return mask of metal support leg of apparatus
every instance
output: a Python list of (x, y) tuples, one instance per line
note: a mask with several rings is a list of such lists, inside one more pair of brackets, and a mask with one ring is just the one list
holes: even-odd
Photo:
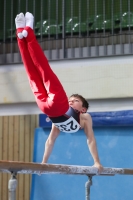
[(16, 200), (16, 190), (17, 184), (16, 173), (13, 173), (12, 171), (11, 176), (11, 177), (8, 183), (9, 198), (9, 200)]
[(85, 193), (86, 199), (84, 200), (90, 200), (90, 187), (92, 184), (92, 176), (88, 176), (88, 180), (89, 179), (85, 184)]

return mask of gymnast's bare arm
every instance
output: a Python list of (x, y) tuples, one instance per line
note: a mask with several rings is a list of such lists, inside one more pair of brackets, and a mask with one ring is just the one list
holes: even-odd
[[(99, 156), (98, 158), (98, 153), (97, 149), (96, 142), (93, 131), (92, 126), (92, 121), (91, 116), (87, 113), (83, 114), (81, 114), (80, 119), (81, 123), (81, 127), (84, 128), (85, 133), (87, 137), (87, 141), (88, 147), (93, 158), (94, 162), (94, 167), (97, 167), (99, 172), (101, 172), (103, 168), (101, 164), (100, 163)], [(49, 136), (45, 144), (45, 149), (43, 158), (42, 163), (42, 164), (47, 162), (49, 157), (51, 153), (56, 139), (60, 133), (60, 130), (53, 124), (52, 123), (52, 128)]]
[(43, 157), (42, 164), (47, 162), (49, 157), (51, 153), (56, 139), (60, 133), (60, 130), (56, 127), (55, 126), (53, 123), (52, 126), (50, 134), (48, 137), (48, 138), (45, 144), (45, 149)]
[(88, 147), (92, 156), (94, 161), (94, 165), (93, 166), (98, 168), (99, 173), (101, 172), (103, 168), (101, 164), (100, 163), (100, 162), (97, 149), (96, 142), (93, 131), (92, 125), (92, 121), (91, 117), (88, 113), (84, 113), (83, 115), (82, 113), (80, 117), (81, 121), (81, 127), (84, 128), (84, 131), (87, 137), (87, 141)]

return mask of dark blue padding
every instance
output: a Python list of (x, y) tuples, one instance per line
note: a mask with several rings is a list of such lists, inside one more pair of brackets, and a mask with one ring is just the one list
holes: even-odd
[(132, 126), (133, 124), (133, 110), (125, 110), (123, 111), (104, 112), (95, 112), (90, 113), (92, 117), (93, 121), (93, 125), (96, 126)]
[[(132, 126), (133, 124), (133, 110), (125, 110), (123, 111), (119, 111), (103, 112), (90, 112), (89, 114), (91, 115), (93, 122), (93, 126)], [(51, 121), (49, 121), (47, 116), (44, 114), (40, 114), (39, 117), (39, 126), (42, 127), (48, 128), (51, 127)]]

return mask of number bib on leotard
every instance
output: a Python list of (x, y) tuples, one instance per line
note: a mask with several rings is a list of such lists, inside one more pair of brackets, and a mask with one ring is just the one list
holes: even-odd
[(67, 133), (72, 133), (77, 132), (80, 128), (80, 124), (71, 116), (69, 119), (64, 122), (58, 123), (54, 123), (55, 126), (59, 128), (60, 131)]

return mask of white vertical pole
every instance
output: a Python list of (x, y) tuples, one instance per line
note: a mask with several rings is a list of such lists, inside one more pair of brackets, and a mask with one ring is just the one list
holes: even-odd
[(12, 173), (11, 176), (10, 181), (9, 179), (8, 186), (9, 196), (9, 200), (16, 200), (16, 190), (17, 184), (16, 173)]
[(92, 176), (88, 176), (89, 180), (85, 183), (85, 198), (86, 196), (85, 200), (90, 200), (90, 187), (92, 184)]

